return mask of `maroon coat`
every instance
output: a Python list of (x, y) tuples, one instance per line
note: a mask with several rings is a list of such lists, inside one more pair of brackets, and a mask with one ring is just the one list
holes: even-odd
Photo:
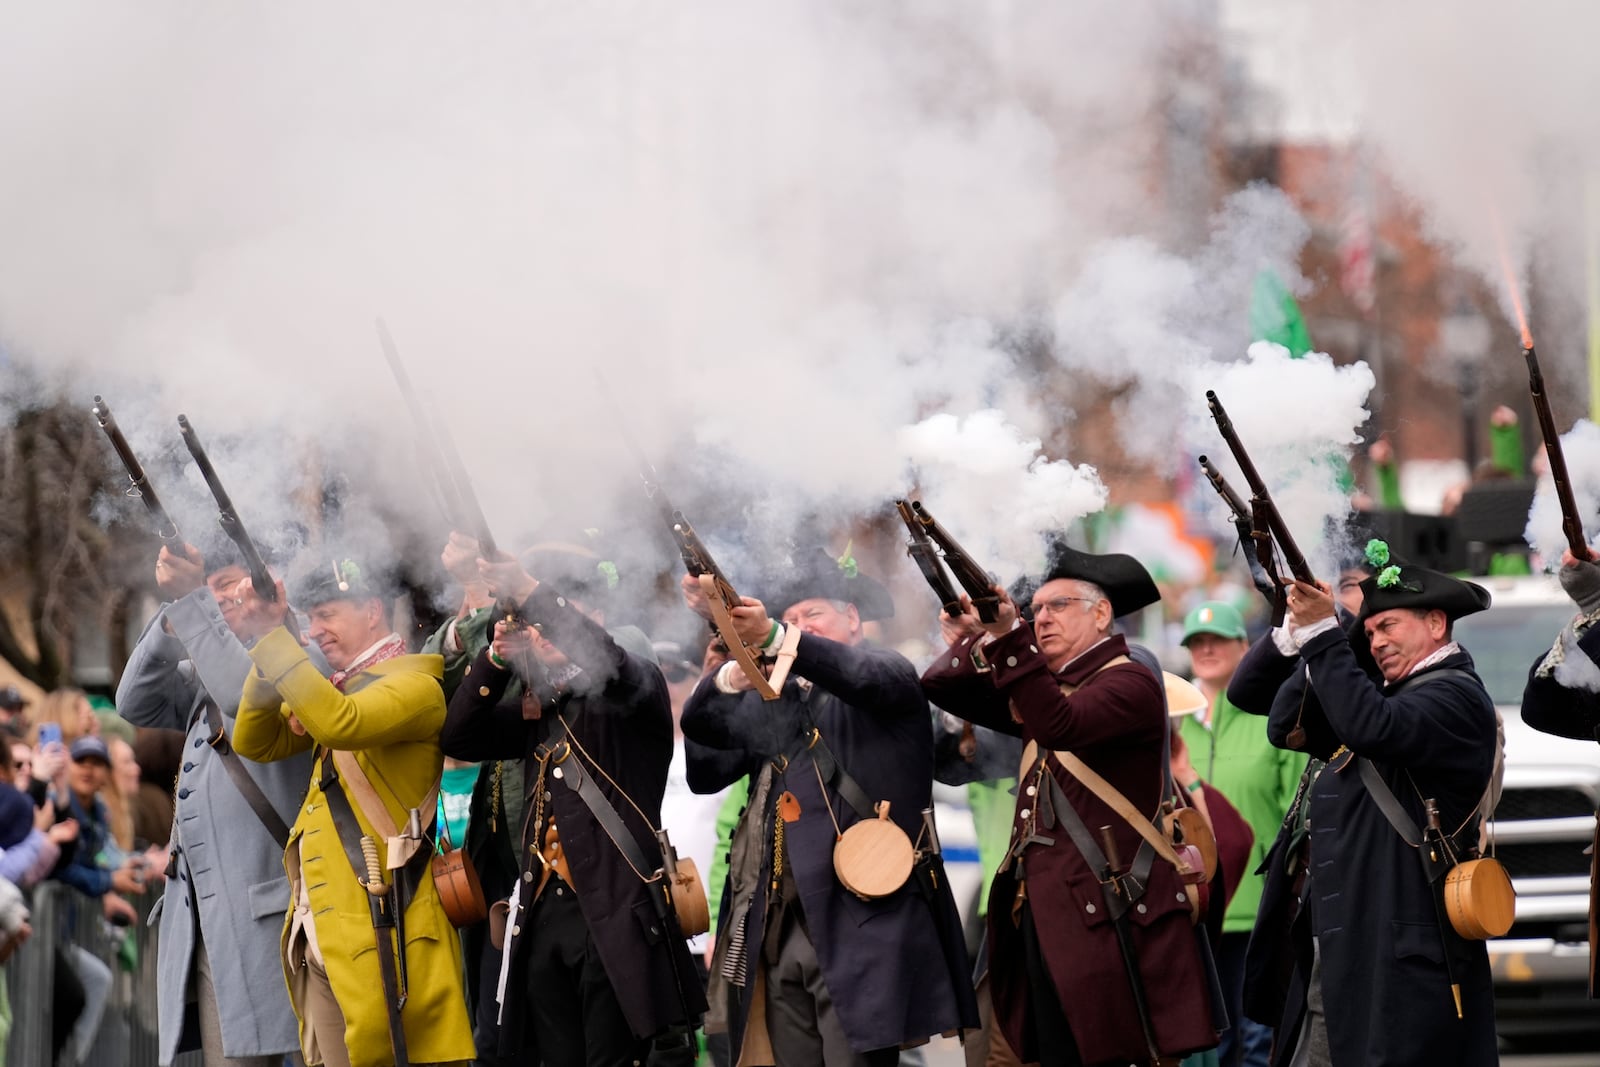
[[(947, 650), (923, 676), (924, 689), (932, 703), (960, 717), (1037, 742), (1045, 750), (1071, 749), (1141, 810), (1155, 814), (1165, 778), (1163, 740), (1168, 727), (1161, 685), (1148, 669), (1132, 662), (1101, 668), (1129, 651), (1122, 636), (1112, 636), (1053, 674), (1039, 651), (1031, 626), (1025, 623), (983, 649), (993, 671), (981, 674), (972, 662), (970, 638)], [(1043, 954), (1084, 1063), (1131, 1062), (1146, 1058), (1145, 1045), (1123, 961), (1097, 878), (1059, 825), (1052, 845), (1031, 844), (1023, 855), (1028, 897)], [(1161, 1053), (1173, 1057), (1215, 1047), (1210, 985), (1184, 887), (1171, 866), (1157, 859), (1139, 907), (1128, 912)], [(1008, 1041), (1028, 1060), (1038, 1058), (1031, 1042), (1023, 949), (1011, 912), (1017, 888), (1014, 863), (996, 875), (989, 902), (990, 979), (996, 1017)], [(1141, 841), (1137, 831), (1050, 757), (1047, 766), (1091, 833), (1109, 824), (1124, 862), (1135, 855)], [(1014, 838), (1037, 798), (1028, 793), (1032, 768), (1019, 789)], [(1063, 694), (1061, 684), (1080, 686), (1070, 697)], [(1023, 721), (1020, 726), (1010, 718), (1013, 706)]]

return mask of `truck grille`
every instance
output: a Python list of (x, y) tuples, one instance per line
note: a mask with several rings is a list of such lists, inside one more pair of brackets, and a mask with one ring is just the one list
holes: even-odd
[(1596, 809), (1595, 801), (1585, 792), (1577, 789), (1510, 789), (1502, 795), (1495, 810), (1495, 820), (1506, 822), (1571, 817), (1593, 814)]
[(1529, 878), (1563, 876), (1588, 876), (1590, 872), (1590, 858), (1584, 854), (1587, 842), (1545, 842), (1541, 843), (1499, 844), (1495, 853), (1513, 878)]

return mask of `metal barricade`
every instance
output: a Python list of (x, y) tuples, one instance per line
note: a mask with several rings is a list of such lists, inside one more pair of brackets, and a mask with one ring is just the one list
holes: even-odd
[[(126, 928), (112, 926), (103, 919), (99, 901), (58, 882), (43, 882), (28, 893), (33, 934), (5, 967), (13, 1024), (6, 1043), (6, 1067), (46, 1067), (52, 1063), (54, 1019), (53, 997), (57, 967), (66, 963), (72, 945), (109, 967), (112, 981), (95, 1041), (81, 1062), (91, 1067), (157, 1067), (159, 1055), (156, 1002), (156, 970), (157, 932), (144, 921), (161, 894), (158, 890), (128, 899), (138, 913), (138, 922)], [(202, 1067), (202, 1057), (198, 1051), (177, 1056), (173, 1067)]]

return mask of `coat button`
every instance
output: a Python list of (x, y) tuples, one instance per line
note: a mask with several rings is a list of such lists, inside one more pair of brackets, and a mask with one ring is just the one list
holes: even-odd
[(177, 796), (180, 799), (185, 799), (190, 795), (191, 791), (187, 788), (183, 788), (178, 791)]
[(1039, 651), (1035, 645), (1030, 644), (1029, 647), (1030, 652), (1036, 653)]
[(1144, 903), (1140, 903), (1135, 907), (1139, 914), (1146, 914), (1148, 909)]
[(1005, 663), (1010, 667), (1015, 667), (1018, 661), (1015, 656), (1008, 656)]
[(188, 772), (192, 770), (194, 766), (193, 762), (185, 761), (182, 767), (184, 772)]
[(1037, 790), (1036, 786), (1030, 785), (1026, 788), (1026, 796), (1032, 797), (1036, 795)]
[(512, 927), (512, 934), (514, 937), (520, 935), (521, 931), (520, 924)]
[(562, 779), (564, 775), (563, 769), (557, 766), (552, 772), (553, 777), (557, 779)]
[(563, 888), (557, 885), (555, 892), (558, 897), (564, 895)]
[(530, 871), (525, 871), (522, 877), (523, 883), (531, 883), (533, 879), (533, 873)]
[(1025, 820), (1029, 818), (1031, 810), (1027, 808), (1022, 808), (1019, 814), (1021, 818)]
[(1085, 908), (1086, 912), (1092, 914), (1096, 913), (1097, 910), (1095, 905), (1092, 903), (1086, 903)]
[(487, 686), (481, 686), (479, 690), (479, 695), (487, 697), (490, 693), (490, 688)]
[(1185, 894), (1180, 891), (1176, 896), (1176, 900), (1181, 903), (1182, 902), (1186, 902), (1187, 898)]
[(196, 748), (201, 747), (205, 742), (205, 738), (201, 737), (196, 737), (191, 745)]
[(468, 665), (464, 671), (464, 676), (470, 676), (472, 669), (471, 665)]
[(566, 602), (564, 597), (558, 596), (556, 600), (557, 605), (561, 607), (566, 607)]
[(654, 936), (660, 936), (660, 928), (656, 925), (652, 925), (649, 929), (651, 934)]
[(951, 664), (952, 668), (959, 667), (960, 661), (959, 657), (953, 657)]

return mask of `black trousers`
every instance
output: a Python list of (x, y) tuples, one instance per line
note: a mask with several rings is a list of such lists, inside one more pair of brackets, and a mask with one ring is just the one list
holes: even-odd
[(1030, 1020), (1033, 1033), (1029, 1035), (1037, 1052), (1036, 1061), (1041, 1067), (1082, 1067), (1082, 1061), (1056, 989), (1043, 956), (1036, 928), (1031, 914), (1032, 906), (1031, 901), (1022, 907), (1020, 931), (1028, 986)]
[(609, 980), (571, 887), (554, 876), (523, 921), (528, 942), (526, 958), (526, 1034), (537, 1047), (543, 1067), (630, 1067), (647, 1059), (653, 1042), (634, 1038)]

